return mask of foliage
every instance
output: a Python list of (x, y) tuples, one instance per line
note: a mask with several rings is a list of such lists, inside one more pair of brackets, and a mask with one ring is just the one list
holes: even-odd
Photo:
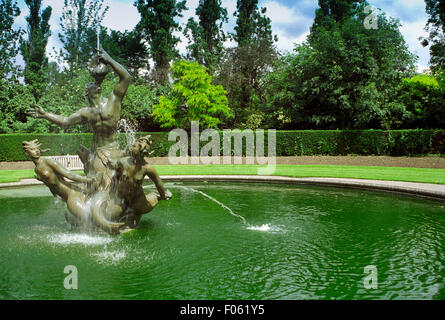
[(26, 18), (28, 26), (27, 37), (26, 41), (22, 39), (20, 49), (26, 65), (24, 74), (25, 82), (29, 87), (37, 102), (42, 95), (48, 81), (45, 70), (48, 66), (48, 59), (46, 56), (46, 47), (51, 34), (49, 20), (53, 9), (48, 5), (41, 13), (41, 8), (42, 0), (26, 0), (26, 4), (30, 10), (30, 14)]
[(239, 47), (247, 46), (256, 40), (263, 40), (268, 39), (271, 43), (273, 38), (271, 27), (271, 19), (265, 16), (266, 8), (258, 9), (258, 0), (237, 0), (237, 9), (233, 15), (238, 18), (236, 21), (235, 32), (231, 35), (233, 40), (236, 41)]
[(28, 109), (35, 101), (28, 87), (18, 82), (10, 81), (6, 79), (0, 79), (0, 133), (27, 132), (32, 129), (32, 124), (27, 121), (26, 113)]
[[(229, 18), (221, 0), (200, 0), (196, 12), (198, 19), (188, 19), (184, 33), (188, 37), (187, 58), (198, 63), (177, 62), (173, 69), (174, 85), (170, 84), (169, 69), (172, 61), (180, 56), (177, 47), (182, 27), (178, 20), (186, 8), (185, 0), (135, 0), (134, 4), (142, 17), (134, 30), (122, 32), (101, 27), (101, 43), (114, 59), (128, 68), (134, 78), (122, 104), (122, 117), (139, 130), (150, 131), (176, 126), (187, 128), (192, 120), (200, 120), (204, 126), (225, 128), (334, 129), (382, 129), (445, 128), (445, 91), (444, 44), (445, 0), (426, 0), (429, 37), (422, 42), (431, 48), (433, 75), (414, 75), (415, 56), (410, 53), (399, 30), (399, 22), (382, 14), (378, 15), (378, 29), (367, 30), (364, 25), (367, 15), (364, 10), (368, 3), (364, 0), (319, 0), (310, 34), (304, 43), (296, 46), (294, 52), (281, 55), (276, 48), (270, 20), (265, 9), (259, 7), (260, 0), (236, 0), (234, 32), (227, 37), (222, 28)], [(29, 9), (27, 37), (20, 41), (20, 47), (26, 67), (22, 74), (15, 60), (22, 31), (13, 29), (13, 22), (20, 12), (15, 0), (0, 0), (0, 61), (2, 77), (0, 84), (0, 132), (73, 133), (90, 131), (86, 125), (61, 128), (46, 121), (26, 117), (26, 110), (37, 102), (46, 110), (53, 113), (68, 116), (87, 104), (84, 98), (84, 86), (92, 80), (85, 67), (96, 49), (96, 31), (108, 9), (103, 0), (65, 0), (59, 37), (63, 45), (58, 62), (49, 62), (44, 52), (50, 33), (48, 22), (51, 14), (50, 6), (41, 10), (41, 0), (26, 0)], [(103, 83), (104, 96), (111, 92), (119, 79), (111, 72)], [(227, 49), (222, 45), (229, 37), (236, 45)], [(304, 149), (298, 149), (300, 155), (314, 149), (303, 143)], [(321, 141), (317, 153), (329, 146)], [(154, 69), (150, 71), (149, 58), (154, 61)], [(289, 152), (295, 152), (295, 145), (291, 144)], [(19, 83), (23, 75), (26, 85)]]
[[(394, 131), (374, 130), (327, 130), (323, 131), (308, 130), (304, 131), (277, 131), (276, 156), (302, 156), (325, 155), (335, 156), (344, 155), (406, 156), (435, 155), (445, 155), (445, 130), (398, 130)], [(54, 155), (75, 154), (81, 144), (91, 148), (92, 134), (88, 133), (70, 134), (0, 134), (0, 161), (20, 161), (29, 160), (23, 151), (21, 142), (35, 139), (39, 139), (44, 148), (51, 148), (50, 152), (44, 155)], [(153, 141), (152, 149), (154, 157), (166, 157), (171, 146), (177, 142), (168, 140), (168, 132), (145, 133), (138, 132), (136, 138), (150, 134)], [(265, 136), (265, 147), (267, 151), (267, 130)], [(223, 154), (223, 143), (219, 154)], [(220, 131), (220, 138), (224, 133)], [(232, 152), (235, 145), (232, 144)]]
[[(58, 75), (55, 84), (49, 87), (39, 101), (39, 105), (47, 112), (64, 116), (69, 116), (88, 104), (85, 97), (84, 89), (87, 83), (91, 82), (92, 80), (87, 70), (79, 68), (74, 68), (70, 70), (66, 70)], [(48, 121), (41, 119), (35, 119), (29, 118), (36, 126), (32, 128), (32, 132), (39, 133), (63, 133), (61, 132), (73, 133), (88, 132), (89, 128), (85, 125), (79, 125), (62, 128)]]
[(95, 52), (96, 46), (96, 36), (98, 27), (103, 19), (108, 10), (108, 5), (103, 9), (104, 0), (64, 0), (64, 7), (60, 21), (61, 33), (59, 33), (59, 38), (63, 45), (63, 49), (60, 50), (60, 57), (69, 65), (70, 69), (85, 66)]
[(429, 16), (425, 30), (429, 32), (429, 36), (425, 39), (424, 37), (420, 38), (424, 47), (430, 46), (430, 62), (434, 70), (441, 69), (445, 69), (445, 42), (444, 38), (445, 36), (444, 32), (445, 24), (445, 0), (425, 0), (426, 7), (426, 11)]
[(260, 111), (252, 113), (247, 117), (247, 120), (245, 124), (240, 128), (243, 129), (249, 129), (254, 130), (262, 128), (262, 125), (264, 121), (265, 117), (264, 113)]
[[(159, 125), (155, 123), (152, 114), (153, 110), (153, 106), (159, 103), (159, 98), (163, 95), (168, 96), (172, 89), (170, 84), (164, 85), (166, 86), (158, 85), (153, 88), (140, 79), (130, 85), (122, 103), (121, 118), (126, 120), (132, 126), (134, 130), (145, 131), (156, 131), (160, 129)], [(114, 87), (119, 80), (117, 77), (107, 77), (103, 84), (103, 94), (107, 95), (107, 94), (111, 93)]]
[(355, 15), (365, 2), (364, 0), (319, 0), (318, 2), (319, 6), (316, 10), (313, 24), (311, 28), (311, 35), (309, 36), (316, 34), (318, 28), (323, 28), (328, 30), (335, 26), (337, 23), (341, 23), (351, 17)]
[(190, 121), (199, 121), (203, 127), (217, 127), (223, 117), (231, 117), (225, 90), (219, 85), (211, 85), (212, 78), (206, 71), (204, 67), (195, 62), (187, 62), (183, 60), (174, 62), (172, 68), (172, 76), (174, 80), (173, 89), (172, 93), (168, 96), (162, 96), (158, 104), (153, 107), (153, 114), (155, 121), (160, 122), (162, 127), (169, 127), (190, 128)]
[(436, 77), (428, 75), (417, 75), (413, 77), (403, 79), (403, 84), (399, 96), (400, 101), (412, 115), (408, 122), (406, 118), (401, 124), (405, 126), (425, 128), (440, 128), (445, 126), (445, 107), (444, 103), (445, 93), (445, 83), (440, 83)]
[(154, 78), (155, 82), (165, 85), (168, 80), (168, 71), (171, 61), (179, 56), (179, 52), (175, 47), (180, 40), (174, 33), (176, 31), (181, 31), (181, 27), (175, 19), (182, 16), (182, 11), (187, 9), (185, 0), (178, 1), (174, 0), (137, 0), (134, 4), (137, 8), (141, 16), (141, 19), (136, 27), (137, 32), (140, 32), (142, 36), (150, 45), (150, 55), (155, 64)]
[(237, 47), (231, 48), (227, 50), (216, 80), (217, 83), (222, 85), (228, 92), (229, 104), (233, 110), (235, 117), (233, 123), (226, 123), (226, 126), (233, 126), (246, 127), (249, 115), (253, 113), (258, 113), (259, 105), (264, 102), (264, 92), (266, 83), (263, 81), (264, 76), (269, 72), (278, 55), (278, 53), (274, 45), (277, 38), (273, 36), (271, 26), (271, 20), (267, 17), (265, 8), (259, 9), (257, 0), (238, 0), (235, 15), (237, 18), (237, 24), (235, 27), (235, 33), (231, 35), (232, 39), (237, 42)]
[(189, 19), (184, 33), (189, 40), (188, 53), (188, 57), (193, 59), (207, 68), (212, 76), (222, 59), (224, 52), (224, 47), (223, 45), (227, 37), (222, 29), (222, 24), (228, 21), (227, 13), (227, 9), (221, 6), (221, 0), (200, 0), (198, 7), (196, 9), (196, 14), (199, 18), (199, 22), (197, 22), (192, 18)]
[(271, 121), (279, 127), (333, 129), (388, 128), (385, 119), (400, 111), (400, 104), (395, 104), (397, 91), (403, 78), (413, 73), (415, 57), (408, 51), (407, 46), (399, 30), (399, 22), (382, 14), (378, 17), (379, 25), (378, 30), (366, 30), (363, 24), (363, 10), (358, 10), (357, 15), (342, 19), (342, 23), (332, 22), (330, 29), (320, 26), (313, 32), (305, 43), (296, 46), (295, 53), (284, 56), (264, 81), (268, 82), (266, 112), (272, 117), (282, 114), (282, 119), (290, 119), (287, 124)]
[[(42, 134), (34, 133), (32, 134), (0, 134), (0, 141), (3, 141), (0, 145), (0, 161), (25, 161), (29, 159), (22, 149), (22, 141), (28, 141), (38, 139), (41, 143), (43, 148), (48, 148), (51, 150), (47, 153), (43, 154), (43, 156), (59, 155), (76, 155), (78, 150), (81, 145), (91, 148), (92, 138), (92, 133), (60, 134)], [(148, 135), (151, 135), (151, 139), (153, 142), (153, 156), (166, 156), (170, 147), (175, 142), (168, 142), (168, 133), (137, 133), (136, 138)]]
[(0, 75), (2, 79), (8, 77), (13, 76), (17, 68), (15, 65), (15, 58), (18, 52), (18, 41), (21, 35), (22, 31), (13, 29), (13, 24), (16, 17), (20, 15), (20, 10), (17, 5), (17, 2), (13, 0), (0, 0)]
[(149, 68), (148, 57), (148, 50), (144, 44), (140, 33), (133, 31), (127, 31), (123, 32), (111, 30), (109, 35), (106, 31), (102, 33), (102, 44), (104, 49), (118, 62), (125, 66), (135, 79), (136, 78), (140, 77), (141, 71), (147, 70)]
[(398, 156), (413, 156), (433, 154), (444, 154), (445, 150), (445, 132), (436, 130), (396, 130), (392, 131), (376, 130), (325, 130), (321, 131), (309, 130), (303, 131), (277, 131), (277, 156), (296, 156), (327, 155), (334, 156), (355, 154), (356, 155), (375, 155)]

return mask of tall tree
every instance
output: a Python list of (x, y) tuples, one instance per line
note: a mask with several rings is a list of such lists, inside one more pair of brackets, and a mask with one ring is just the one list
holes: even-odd
[(170, 67), (170, 62), (175, 58), (179, 57), (179, 53), (175, 46), (180, 41), (179, 37), (175, 36), (173, 32), (183, 30), (175, 19), (182, 16), (182, 11), (187, 9), (185, 0), (180, 1), (172, 0), (137, 0), (134, 4), (141, 15), (141, 19), (136, 28), (137, 31), (141, 33), (143, 37), (150, 44), (150, 55), (153, 60), (155, 65), (154, 76), (155, 81), (165, 84), (168, 80), (168, 71)]
[(255, 14), (258, 9), (258, 0), (237, 0), (237, 10), (234, 14), (237, 18), (235, 29), (234, 40), (241, 46), (249, 44), (253, 34), (255, 30)]
[(109, 33), (104, 29), (102, 33), (102, 41), (104, 49), (120, 63), (126, 66), (128, 70), (132, 75), (134, 77), (139, 77), (142, 71), (148, 70), (149, 64), (148, 49), (144, 43), (140, 33), (133, 31), (127, 31), (123, 32), (112, 30)]
[(266, 15), (266, 8), (258, 8), (258, 0), (237, 0), (237, 10), (234, 14), (237, 18), (235, 29), (235, 33), (231, 35), (232, 39), (237, 43), (237, 47), (228, 50), (217, 81), (222, 84), (228, 91), (228, 95), (231, 106), (235, 113), (235, 118), (238, 123), (232, 124), (243, 126), (250, 121), (248, 118), (252, 116), (257, 117), (259, 103), (263, 101), (263, 78), (266, 73), (272, 66), (278, 55), (274, 43), (278, 38), (272, 34), (271, 20)]
[(433, 69), (445, 69), (445, 0), (425, 0), (426, 7), (426, 11), (429, 16), (425, 30), (430, 33), (427, 38), (420, 38), (423, 46), (430, 46), (430, 54), (431, 56), (430, 63)]
[(206, 67), (209, 71), (211, 75), (221, 61), (224, 51), (224, 43), (226, 39), (226, 35), (222, 29), (223, 24), (228, 21), (227, 9), (222, 7), (221, 0), (200, 0), (195, 12), (199, 19), (199, 23), (192, 18), (189, 19), (184, 33), (189, 38), (188, 56)]
[(1, 78), (9, 77), (12, 70), (14, 70), (15, 58), (18, 52), (18, 41), (21, 35), (21, 30), (14, 30), (13, 25), (15, 18), (20, 15), (20, 10), (17, 5), (16, 1), (10, 0), (0, 0), (0, 74)]
[(315, 12), (315, 17), (313, 25), (311, 29), (311, 34), (315, 33), (317, 28), (322, 27), (329, 29), (333, 27), (335, 23), (342, 22), (347, 19), (356, 14), (359, 7), (363, 4), (365, 0), (318, 0), (319, 7)]
[(60, 55), (65, 62), (72, 68), (78, 66), (84, 66), (95, 52), (96, 44), (96, 33), (98, 28), (109, 8), (108, 6), (104, 6), (104, 0), (64, 0), (64, 6), (60, 23), (62, 32), (59, 34), (59, 38), (63, 45), (63, 49), (60, 50)]
[(31, 89), (31, 91), (37, 101), (39, 100), (44, 90), (47, 83), (46, 77), (47, 73), (45, 69), (48, 67), (48, 59), (46, 55), (46, 48), (49, 37), (51, 34), (49, 20), (53, 9), (48, 5), (42, 12), (41, 10), (42, 0), (25, 0), (30, 12), (26, 18), (27, 24), (27, 39), (21, 41), (20, 49), (25, 62), (25, 72), (24, 74), (25, 82)]

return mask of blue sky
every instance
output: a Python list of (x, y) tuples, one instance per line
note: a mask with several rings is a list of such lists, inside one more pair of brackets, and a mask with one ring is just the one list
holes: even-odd
[[(277, 45), (280, 50), (289, 51), (293, 49), (296, 43), (300, 43), (305, 40), (314, 17), (315, 10), (318, 6), (318, 0), (260, 0), (260, 6), (267, 7), (267, 15), (271, 18), (273, 31), (279, 38)], [(400, 29), (411, 51), (419, 56), (418, 64), (420, 71), (428, 66), (429, 56), (428, 48), (423, 48), (417, 38), (427, 35), (424, 29), (427, 19), (424, 0), (367, 0), (372, 5), (381, 9), (393, 18), (399, 19), (402, 25)], [(103, 22), (104, 26), (122, 31), (133, 29), (139, 19), (139, 14), (133, 4), (134, 0), (104, 0), (110, 9)], [(43, 0), (43, 6), (50, 5), (54, 8), (51, 23), (52, 34), (47, 51), (52, 52), (54, 47), (56, 48), (60, 46), (57, 35), (59, 28), (59, 20), (63, 6), (63, 0)], [(230, 32), (236, 22), (232, 15), (236, 8), (236, 0), (223, 0), (223, 5), (228, 9), (230, 19), (225, 28)], [(25, 17), (28, 13), (24, 0), (19, 0), (18, 4), (22, 9), (22, 14), (17, 20), (17, 26), (25, 27)], [(189, 17), (194, 16), (194, 12), (199, 0), (187, 0), (187, 5), (189, 9), (181, 20), (186, 21)], [(186, 48), (186, 44), (185, 40), (177, 47), (182, 51)]]

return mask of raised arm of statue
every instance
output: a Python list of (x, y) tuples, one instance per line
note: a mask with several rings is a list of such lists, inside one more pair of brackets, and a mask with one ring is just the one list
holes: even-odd
[(52, 114), (44, 111), (45, 110), (41, 107), (37, 105), (27, 113), (29, 116), (33, 116), (35, 118), (40, 118), (45, 119), (57, 125), (62, 126), (68, 126), (77, 124), (81, 124), (87, 120), (87, 115), (86, 108), (81, 109), (75, 113), (67, 117)]
[(113, 59), (102, 47), (99, 52), (99, 59), (104, 62), (110, 65), (113, 69), (118, 75), (120, 79), (119, 83), (115, 87), (113, 92), (116, 97), (121, 101), (122, 101), (130, 84), (131, 80), (131, 76), (127, 70), (120, 64)]

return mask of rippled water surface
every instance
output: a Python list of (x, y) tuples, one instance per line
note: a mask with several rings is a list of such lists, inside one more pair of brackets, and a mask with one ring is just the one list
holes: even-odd
[[(69, 227), (63, 215), (67, 210), (65, 204), (52, 198), (45, 187), (0, 190), (0, 299), (7, 299), (408, 299), (445, 299), (445, 209), (443, 203), (391, 194), (317, 187), (253, 184), (204, 183), (200, 184), (166, 184), (173, 194), (172, 200), (161, 203), (151, 214), (145, 215), (138, 229), (118, 236), (112, 236), (102, 233), (88, 233)], [(66, 290), (63, 285), (66, 265), (75, 265), (78, 270), (78, 290)], [(366, 289), (364, 268), (370, 265), (378, 267), (378, 289)]]

